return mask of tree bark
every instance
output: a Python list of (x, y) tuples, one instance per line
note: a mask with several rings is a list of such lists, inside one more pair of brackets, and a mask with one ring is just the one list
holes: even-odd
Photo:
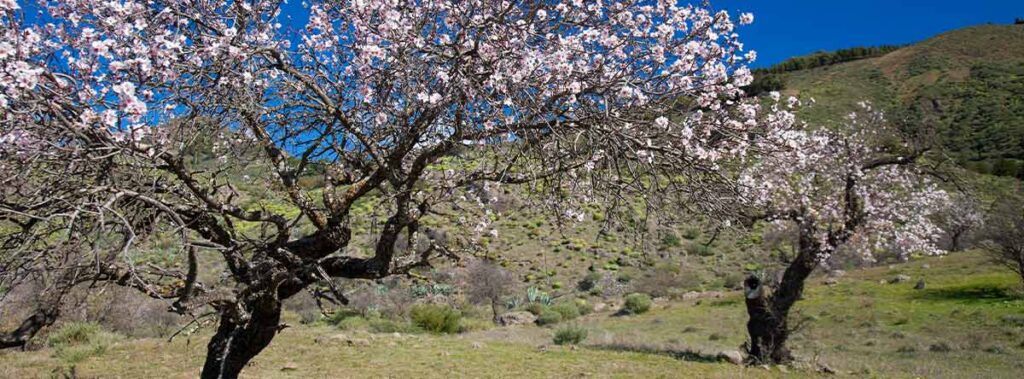
[(769, 294), (766, 284), (755, 276), (748, 277), (744, 282), (745, 301), (749, 317), (747, 327), (750, 338), (749, 355), (755, 363), (787, 363), (794, 358), (786, 345), (789, 335), (788, 315), (793, 305), (801, 298), (805, 281), (817, 265), (819, 249), (817, 243), (809, 236), (805, 236), (801, 233), (799, 254), (787, 268), (775, 291)]
[(491, 300), (492, 318), (493, 323), (497, 325), (499, 324), (499, 310), (498, 299), (496, 298), (492, 298)]
[(239, 320), (229, 317), (225, 317), (223, 312), (216, 334), (210, 340), (201, 378), (206, 379), (235, 379), (248, 362), (268, 346), (280, 328), (281, 302), (275, 298), (268, 296), (247, 302), (245, 309), (249, 314), (247, 318)]
[(1024, 283), (1024, 252), (1018, 252), (1017, 255), (1017, 259), (1018, 267), (1017, 271), (1021, 278), (1022, 282), (1023, 285)]
[(951, 241), (951, 247), (950, 252), (958, 252), (962, 250), (961, 243), (963, 232), (961, 231), (955, 231), (950, 235)]
[(59, 305), (52, 307), (42, 307), (37, 309), (31, 316), (27, 318), (14, 330), (8, 333), (0, 334), (0, 349), (20, 347), (22, 348), (43, 328), (53, 324), (56, 320), (59, 314)]

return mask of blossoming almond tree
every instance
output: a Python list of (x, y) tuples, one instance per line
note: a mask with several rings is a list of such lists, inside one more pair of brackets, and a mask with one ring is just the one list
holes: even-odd
[[(202, 377), (235, 377), (280, 331), (281, 300), (331, 278), (376, 278), (410, 272), (449, 248), (433, 239), (418, 238), (421, 218), (437, 215), (457, 197), (491, 185), (532, 183), (556, 200), (612, 198), (632, 192), (711, 212), (735, 196), (726, 167), (757, 148), (760, 138), (778, 139), (793, 122), (792, 114), (744, 99), (740, 87), (749, 84), (751, 52), (744, 52), (729, 14), (670, 1), (309, 1), (307, 24), (292, 26), (280, 0), (75, 0), (26, 2), (0, 1), (0, 176), (4, 179), (0, 201), (0, 284), (8, 288), (30, 282), (53, 281), (52, 290), (102, 283), (128, 286), (171, 303), (171, 311), (189, 314), (212, 308), (219, 324), (209, 346)], [(379, 229), (361, 230), (354, 207), (366, 202), (383, 221)], [(15, 345), (54, 318), (49, 315), (20, 329)], [(372, 241), (368, 253), (353, 247), (356, 238)], [(272, 207), (263, 198), (286, 204)]]
[(936, 186), (918, 162), (928, 150), (927, 146), (903, 142), (892, 143), (893, 132), (887, 128), (883, 113), (872, 110), (869, 104), (862, 104), (863, 109), (850, 115), (845, 125), (836, 130), (824, 129), (809, 131), (790, 130), (781, 143), (782, 149), (766, 156), (743, 172), (740, 182), (744, 198), (758, 211), (757, 218), (774, 223), (795, 225), (798, 235), (797, 254), (788, 264), (779, 283), (769, 292), (770, 285), (757, 276), (748, 277), (744, 284), (749, 319), (750, 355), (756, 362), (787, 362), (793, 358), (786, 346), (789, 330), (787, 319), (793, 304), (801, 298), (805, 279), (840, 246), (862, 252), (869, 262), (875, 252), (889, 250), (904, 254), (915, 252), (937, 254), (941, 252), (934, 244), (943, 233), (932, 217), (947, 206), (947, 194)]

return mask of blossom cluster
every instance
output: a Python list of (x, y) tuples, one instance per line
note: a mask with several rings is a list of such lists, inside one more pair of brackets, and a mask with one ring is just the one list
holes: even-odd
[[(842, 245), (854, 248), (869, 260), (877, 251), (886, 250), (902, 254), (917, 252), (931, 254), (942, 253), (935, 245), (942, 232), (933, 216), (949, 204), (949, 196), (912, 164), (912, 157), (902, 156), (880, 142), (886, 132), (884, 115), (864, 103), (861, 111), (851, 114), (841, 129), (789, 130), (780, 142), (784, 148), (766, 156), (743, 172), (740, 181), (744, 199), (752, 206), (768, 210), (768, 215), (777, 222), (810, 222), (814, 235), (826, 256)], [(906, 154), (915, 154), (906, 144), (898, 147)], [(835, 238), (848, 233), (848, 238)]]

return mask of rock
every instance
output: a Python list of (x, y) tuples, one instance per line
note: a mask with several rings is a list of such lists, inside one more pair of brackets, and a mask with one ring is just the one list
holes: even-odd
[(930, 264), (929, 264), (926, 263), (921, 266), (924, 269), (930, 269)]
[(901, 283), (910, 281), (912, 279), (909, 275), (899, 274), (889, 281), (890, 284)]
[(844, 277), (847, 273), (843, 270), (835, 269), (837, 270), (831, 270), (828, 274), (829, 277), (840, 278), (840, 277)]
[(340, 343), (347, 341), (350, 338), (344, 334), (335, 334), (333, 335), (323, 336), (319, 336), (315, 338), (314, 343), (323, 345), (325, 344)]
[(924, 279), (919, 279), (919, 280), (914, 287), (915, 290), (924, 290), (926, 285)]
[(723, 351), (718, 353), (717, 358), (721, 361), (728, 362), (737, 365), (744, 365), (744, 356), (740, 351), (732, 350), (730, 351)]
[[(1015, 315), (1011, 314), (1009, 315), (1005, 315), (1001, 317), (1002, 322), (1009, 325), (1020, 326), (1024, 326), (1024, 315)], [(1024, 344), (1021, 346), (1024, 347)]]
[(287, 362), (282, 366), (281, 371), (293, 371), (298, 370), (299, 366), (294, 362)]
[(820, 373), (827, 374), (836, 374), (836, 372), (834, 369), (827, 365), (822, 363), (818, 363), (817, 371)]
[(350, 346), (356, 346), (361, 347), (370, 346), (370, 341), (366, 339), (356, 338), (351, 338), (344, 341)]
[(839, 281), (837, 277), (829, 277), (825, 279), (823, 283), (830, 286), (835, 285), (839, 283)]
[(704, 299), (711, 298), (721, 298), (723, 295), (723, 293), (718, 291), (709, 291), (703, 292), (691, 291), (683, 294), (681, 299), (686, 300)]
[(953, 350), (953, 348), (950, 344), (943, 342), (938, 342), (940, 343), (933, 344), (929, 346), (929, 351), (934, 352), (939, 352), (943, 353), (945, 352), (949, 352)]
[(505, 326), (512, 326), (519, 325), (532, 324), (536, 321), (537, 317), (530, 312), (520, 311), (515, 312), (511, 312), (500, 315), (498, 319), (500, 325)]
[(607, 304), (606, 304), (602, 302), (595, 304), (593, 310), (595, 312), (599, 312), (603, 311), (608, 308)]

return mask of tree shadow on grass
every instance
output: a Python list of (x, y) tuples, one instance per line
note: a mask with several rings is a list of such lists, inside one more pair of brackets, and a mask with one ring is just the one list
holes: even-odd
[(986, 303), (1019, 300), (1023, 300), (1022, 295), (1013, 289), (1002, 286), (992, 285), (972, 285), (968, 286), (948, 287), (930, 289), (926, 289), (916, 293), (914, 297), (918, 299), (936, 301), (952, 301)]
[(626, 343), (611, 343), (609, 344), (599, 344), (587, 345), (586, 347), (591, 349), (600, 350), (622, 352), (632, 352), (667, 356), (679, 360), (692, 362), (715, 363), (725, 361), (718, 354), (709, 354), (689, 349), (669, 346), (662, 346), (642, 344)]

